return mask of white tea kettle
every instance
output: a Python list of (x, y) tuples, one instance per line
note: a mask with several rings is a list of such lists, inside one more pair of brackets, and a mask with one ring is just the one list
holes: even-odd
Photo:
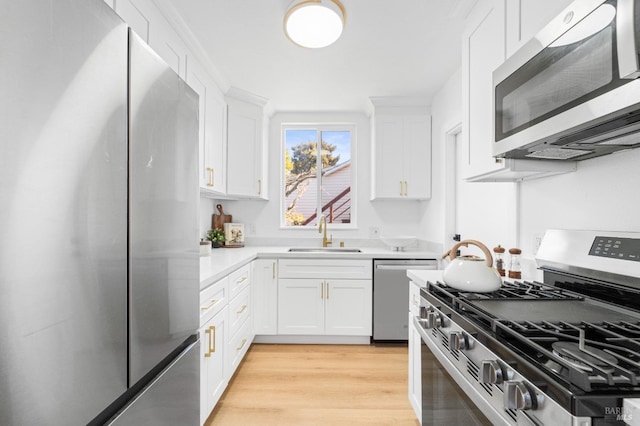
[[(452, 288), (464, 291), (477, 292), (491, 292), (499, 289), (502, 284), (502, 280), (497, 270), (492, 267), (493, 261), (492, 255), (487, 247), (479, 241), (473, 240), (464, 240), (453, 246), (448, 252), (443, 255), (443, 259), (449, 257), (451, 261), (444, 271), (443, 276), (444, 283)], [(471, 255), (456, 257), (456, 253), (460, 246), (468, 247), (469, 244), (475, 245), (481, 249), (486, 257), (486, 259)]]

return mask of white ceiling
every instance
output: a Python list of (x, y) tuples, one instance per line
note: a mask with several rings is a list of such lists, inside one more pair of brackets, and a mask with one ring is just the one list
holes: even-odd
[(272, 108), (278, 111), (355, 111), (367, 109), (369, 96), (402, 96), (423, 97), (429, 100), (461, 64), (461, 37), (464, 19), (476, 0), (341, 0), (347, 11), (347, 22), (342, 37), (333, 45), (323, 49), (311, 50), (294, 45), (284, 36), (282, 20), (291, 0), (182, 0), (170, 2), (172, 7), (192, 33), (217, 69), (225, 83), (268, 99)]

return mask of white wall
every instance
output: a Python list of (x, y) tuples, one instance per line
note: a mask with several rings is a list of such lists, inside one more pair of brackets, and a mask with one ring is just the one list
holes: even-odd
[(523, 253), (533, 256), (534, 238), (536, 234), (543, 234), (546, 229), (554, 228), (604, 230), (615, 231), (631, 231), (640, 232), (640, 192), (638, 188), (640, 181), (640, 149), (622, 152), (579, 162), (577, 172), (547, 178), (521, 182), (521, 195), (520, 230)]
[[(328, 113), (290, 113), (283, 112), (275, 114), (271, 119), (268, 148), (269, 164), (269, 201), (248, 200), (236, 201), (221, 201), (227, 214), (232, 214), (235, 222), (245, 223), (248, 239), (257, 237), (275, 240), (279, 238), (316, 238), (320, 241), (316, 228), (306, 229), (280, 229), (282, 162), (283, 157), (282, 150), (281, 127), (283, 123), (301, 122), (356, 123), (356, 153), (352, 159), (352, 166), (357, 174), (355, 189), (357, 195), (355, 217), (357, 228), (348, 230), (330, 230), (336, 243), (342, 239), (368, 239), (370, 227), (379, 227), (382, 234), (401, 235), (416, 235), (421, 217), (420, 208), (421, 202), (413, 201), (404, 202), (370, 201), (371, 163), (371, 132), (370, 119), (363, 113), (342, 112)], [(255, 234), (251, 234), (251, 228), (255, 228)]]
[(421, 213), (421, 220), (419, 226), (421, 238), (440, 244), (445, 248), (445, 238), (448, 245), (448, 240), (445, 236), (445, 213), (446, 209), (445, 202), (445, 172), (446, 156), (445, 143), (446, 133), (462, 122), (462, 112), (461, 71), (459, 68), (438, 92), (434, 97), (431, 107), (432, 115), (432, 199), (427, 203), (423, 203), (420, 209)]

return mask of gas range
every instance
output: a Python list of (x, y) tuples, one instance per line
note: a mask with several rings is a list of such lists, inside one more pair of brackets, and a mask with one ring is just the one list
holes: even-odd
[(626, 403), (635, 403), (640, 394), (640, 233), (611, 233), (551, 230), (546, 233), (536, 259), (544, 274), (544, 282), (508, 281), (497, 292), (475, 293), (456, 290), (440, 282), (430, 282), (421, 290), (422, 306), (420, 318), (414, 322), (422, 328), (423, 339), (445, 367), (460, 384), (493, 423), (553, 425), (560, 424), (582, 425), (631, 423), (633, 413)]

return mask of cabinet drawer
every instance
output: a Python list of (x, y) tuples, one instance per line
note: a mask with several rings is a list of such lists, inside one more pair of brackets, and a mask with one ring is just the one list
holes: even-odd
[(279, 267), (279, 278), (314, 278), (329, 279), (333, 278), (338, 279), (372, 279), (372, 261), (369, 259), (344, 259), (280, 259), (278, 263)]
[(250, 298), (250, 288), (247, 287), (236, 297), (229, 303), (229, 335), (233, 337), (240, 328), (250, 315), (251, 311)]
[(230, 375), (233, 375), (245, 354), (251, 345), (252, 338), (251, 331), (251, 327), (248, 320), (242, 327), (236, 335), (232, 337), (227, 348), (227, 353), (229, 356), (229, 362), (228, 366)]
[(227, 356), (227, 377), (229, 380), (236, 370), (250, 346), (252, 342), (252, 336), (250, 322), (246, 321), (237, 334), (230, 339), (227, 348), (226, 356)]
[(250, 284), (250, 265), (245, 265), (232, 273), (228, 275), (229, 280), (230, 294), (230, 299), (232, 299)]
[(226, 306), (229, 299), (229, 294), (228, 277), (226, 277), (214, 283), (200, 292), (200, 326), (202, 326), (217, 313), (221, 311)]

